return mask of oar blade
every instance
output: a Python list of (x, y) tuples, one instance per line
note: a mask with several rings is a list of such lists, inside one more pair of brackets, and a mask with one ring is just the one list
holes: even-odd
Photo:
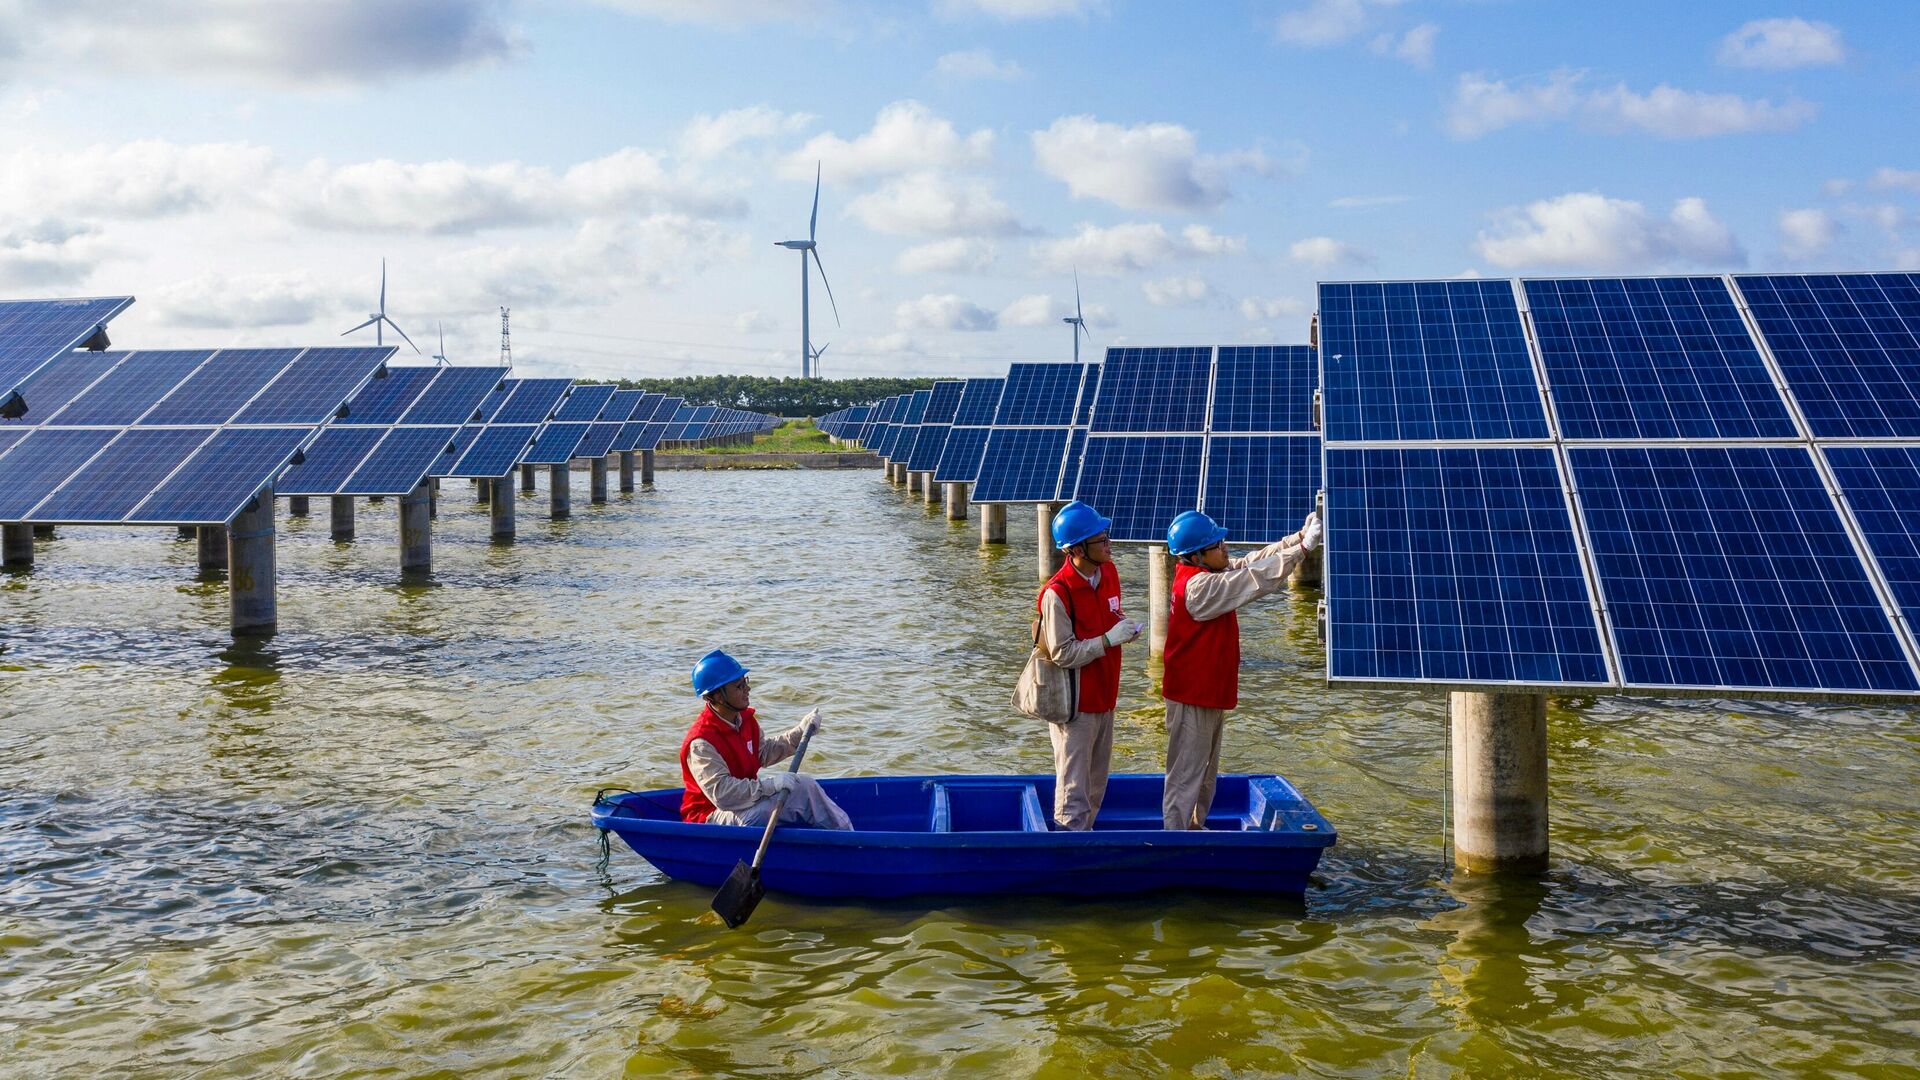
[(737, 861), (731, 873), (715, 895), (711, 905), (713, 911), (719, 915), (728, 928), (736, 928), (748, 920), (765, 893), (765, 887), (757, 870), (744, 861)]

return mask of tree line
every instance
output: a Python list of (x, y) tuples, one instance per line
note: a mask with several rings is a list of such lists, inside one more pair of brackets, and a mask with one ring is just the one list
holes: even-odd
[(717, 405), (787, 417), (819, 417), (848, 406), (873, 403), (890, 396), (930, 388), (936, 379), (872, 378), (836, 379), (734, 375), (712, 375), (660, 379), (616, 380), (622, 389), (636, 389), (681, 397), (693, 405)]

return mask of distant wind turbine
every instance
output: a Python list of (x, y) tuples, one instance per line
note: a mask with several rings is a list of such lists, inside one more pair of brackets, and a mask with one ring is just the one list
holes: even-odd
[(439, 334), (439, 351), (431, 357), (436, 361), (436, 365), (449, 365), (450, 363), (444, 353), (444, 327), (443, 323), (436, 322)]
[(1076, 269), (1075, 278), (1076, 312), (1074, 316), (1063, 318), (1062, 322), (1074, 326), (1073, 337), (1073, 356), (1075, 363), (1079, 362), (1080, 356), (1080, 336), (1085, 333), (1090, 341), (1090, 333), (1086, 328), (1081, 303), (1080, 287)]
[(811, 354), (813, 363), (812, 364), (811, 372), (814, 377), (821, 377), (821, 371), (819, 360), (829, 346), (830, 342), (821, 345), (819, 348), (813, 350)]
[(818, 162), (816, 168), (816, 188), (809, 223), (809, 232), (807, 240), (792, 240), (776, 242), (776, 246), (798, 251), (801, 257), (802, 378), (814, 376), (813, 365), (819, 354), (811, 347), (809, 294), (810, 274), (807, 257), (811, 252), (814, 265), (818, 268), (838, 325), (839, 321), (837, 306), (818, 254), (815, 239), (819, 201), (821, 172)]
[(384, 257), (381, 261), (381, 280), (378, 310), (370, 314), (367, 320), (344, 332), (339, 336), (345, 336), (369, 326), (376, 328), (376, 345), (383, 344), (382, 326), (390, 326), (419, 354), (419, 349), (396, 323), (391, 320), (385, 312), (386, 272)]

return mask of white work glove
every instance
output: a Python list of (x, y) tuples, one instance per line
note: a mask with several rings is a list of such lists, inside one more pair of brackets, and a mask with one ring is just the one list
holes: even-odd
[(802, 718), (800, 722), (803, 728), (803, 734), (808, 735), (817, 734), (823, 726), (822, 710), (816, 707), (807, 712)]
[(1142, 625), (1124, 618), (1117, 623), (1104, 635), (1108, 648), (1115, 648), (1138, 638), (1142, 629)]
[(763, 774), (758, 777), (764, 794), (773, 795), (792, 790), (795, 786), (796, 774), (783, 770)]
[(1323, 533), (1323, 527), (1317, 513), (1312, 511), (1307, 517), (1300, 532), (1300, 546), (1305, 551), (1311, 552), (1318, 547)]

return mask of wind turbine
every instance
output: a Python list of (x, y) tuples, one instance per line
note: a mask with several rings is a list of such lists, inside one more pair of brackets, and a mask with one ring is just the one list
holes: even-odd
[(1063, 318), (1062, 322), (1074, 326), (1073, 337), (1073, 354), (1074, 362), (1078, 363), (1080, 356), (1080, 335), (1085, 333), (1090, 341), (1090, 333), (1086, 328), (1082, 310), (1080, 290), (1076, 269), (1075, 273), (1076, 295), (1076, 312), (1074, 316)]
[(809, 234), (807, 240), (792, 240), (776, 242), (776, 246), (798, 251), (801, 259), (802, 378), (810, 377), (814, 374), (813, 363), (819, 356), (811, 347), (809, 291), (810, 275), (807, 255), (812, 254), (814, 265), (818, 267), (838, 324), (837, 306), (818, 254), (815, 239), (820, 189), (820, 164), (816, 164), (816, 188), (809, 223)]
[(439, 333), (439, 351), (431, 357), (436, 361), (436, 365), (451, 365), (444, 353), (444, 327), (443, 323), (436, 322)]
[(829, 346), (829, 342), (812, 351), (812, 365), (811, 372), (814, 377), (820, 377), (820, 367), (818, 362), (821, 357)]
[(396, 323), (391, 320), (385, 312), (386, 274), (384, 257), (381, 261), (381, 282), (379, 296), (379, 307), (377, 311), (370, 314), (367, 320), (344, 332), (339, 336), (345, 336), (372, 325), (376, 331), (376, 345), (383, 344), (383, 325), (390, 326), (419, 354), (419, 349)]

